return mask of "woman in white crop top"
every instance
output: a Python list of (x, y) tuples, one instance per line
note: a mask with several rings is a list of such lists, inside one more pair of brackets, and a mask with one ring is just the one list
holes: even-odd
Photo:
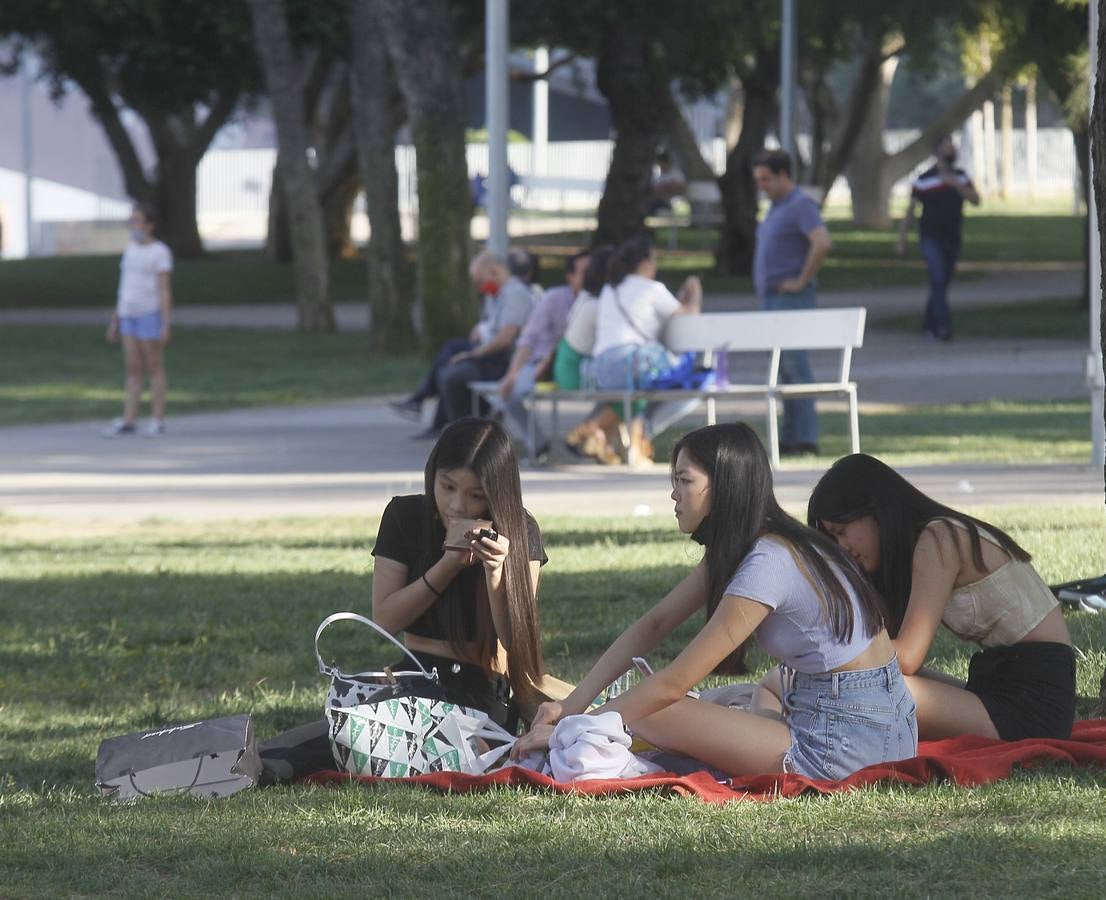
[[(1075, 662), (1070, 638), (1060, 606), (1030, 563), (1030, 555), (1002, 530), (935, 502), (879, 460), (861, 453), (839, 459), (817, 483), (808, 506), (808, 523), (830, 534), (870, 576), (888, 605), (889, 623), (899, 661), (917, 703), (920, 736), (933, 740), (965, 733), (1012, 740), (1024, 738), (1068, 738), (1075, 714)], [(977, 642), (984, 649), (972, 656), (967, 684), (922, 667), (941, 623), (962, 639)]]
[[(917, 738), (913, 701), (900, 674), (884, 624), (882, 602), (863, 574), (832, 541), (786, 514), (774, 499), (770, 461), (756, 434), (745, 424), (729, 423), (700, 428), (677, 441), (672, 454), (673, 499), (678, 528), (705, 546), (705, 559), (658, 603), (616, 639), (567, 699), (540, 706), (531, 730), (511, 751), (516, 759), (546, 747), (559, 720), (587, 713), (592, 699), (698, 610), (705, 610), (707, 623), (672, 663), (590, 713), (617, 712), (632, 731), (659, 748), (688, 756), (735, 776), (786, 771), (821, 779), (840, 779), (865, 766), (914, 756)], [(713, 672), (744, 673), (743, 646), (755, 631), (759, 646), (782, 661), (793, 676), (783, 698), (784, 716), (771, 718), (685, 696), (690, 689)]]

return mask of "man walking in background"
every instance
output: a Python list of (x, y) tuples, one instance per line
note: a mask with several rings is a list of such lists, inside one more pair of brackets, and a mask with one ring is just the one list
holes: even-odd
[[(786, 152), (776, 150), (763, 152), (754, 162), (753, 171), (757, 186), (770, 200), (770, 208), (758, 226), (753, 271), (755, 288), (765, 310), (812, 310), (816, 304), (816, 275), (822, 266), (831, 246), (831, 239), (815, 202), (797, 187), (791, 177), (791, 159)], [(785, 399), (779, 443), (781, 457), (818, 453), (818, 422), (814, 399)], [(808, 383), (814, 380), (807, 351), (783, 351), (780, 358), (780, 379), (785, 384)]]
[(919, 247), (927, 269), (930, 288), (922, 326), (922, 336), (948, 342), (953, 336), (948, 291), (960, 254), (964, 199), (977, 206), (981, 199), (965, 170), (956, 167), (957, 150), (950, 136), (944, 135), (934, 143), (936, 163), (920, 175), (912, 187), (911, 199), (901, 225), (897, 249), (898, 256), (905, 256), (908, 232), (915, 217), (915, 208), (920, 202), (922, 209), (919, 225)]

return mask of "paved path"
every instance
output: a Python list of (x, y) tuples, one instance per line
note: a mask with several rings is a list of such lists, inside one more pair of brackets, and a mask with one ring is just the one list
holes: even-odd
[[(375, 515), (393, 494), (420, 490), (422, 465), (430, 445), (411, 440), (418, 427), (393, 415), (382, 398), (316, 406), (201, 414), (171, 419), (169, 432), (161, 438), (103, 438), (101, 421), (0, 429), (0, 513), (77, 520), (134, 521), (152, 517), (200, 519), (305, 515)], [(1084, 344), (1068, 341), (963, 340), (948, 344), (926, 342), (914, 335), (870, 330), (853, 363), (862, 405), (935, 403), (993, 399), (1062, 399), (1084, 396)], [(952, 504), (1047, 503), (1102, 505), (1102, 473), (1084, 465), (965, 465), (908, 468), (905, 472), (924, 490)], [(538, 515), (561, 513), (624, 516), (668, 512), (668, 478), (663, 466), (634, 472), (581, 465), (523, 472), (526, 503)], [(992, 276), (960, 285), (959, 306), (1072, 294), (1078, 289), (1078, 273), (1064, 271)], [(868, 305), (874, 319), (918, 308), (918, 288), (824, 294), (822, 305)], [(785, 504), (802, 505), (825, 464), (787, 464), (777, 477), (778, 495)], [(270, 327), (280, 327), (276, 307), (231, 307), (225, 314), (249, 315), (255, 325), (262, 310), (271, 309)], [(729, 414), (763, 416), (761, 403), (732, 404)], [(711, 307), (737, 308), (750, 298), (712, 298)], [(763, 361), (735, 367), (756, 377)], [(833, 359), (816, 356), (815, 367), (833, 365)]]
[[(392, 495), (421, 490), (423, 460), (430, 445), (412, 440), (416, 426), (397, 418), (381, 401), (360, 401), (323, 406), (263, 409), (174, 418), (169, 432), (160, 438), (103, 438), (99, 422), (11, 428), (0, 430), (0, 509), (4, 514), (78, 520), (96, 519), (135, 521), (150, 518), (218, 519), (313, 515), (364, 516), (377, 514)], [(1102, 473), (1085, 465), (963, 465), (907, 468), (906, 473), (926, 491), (951, 504), (1056, 503), (1102, 506)], [(669, 484), (666, 469), (611, 470), (589, 464), (545, 470), (525, 469), (522, 479), (528, 506), (538, 515), (561, 514), (625, 516), (667, 511)], [(777, 477), (777, 493), (784, 504), (802, 505), (825, 462), (815, 465), (787, 464)]]

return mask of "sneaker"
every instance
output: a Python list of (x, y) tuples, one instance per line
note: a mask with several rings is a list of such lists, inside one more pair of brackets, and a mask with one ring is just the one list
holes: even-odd
[(389, 406), (399, 415), (404, 418), (415, 421), (421, 421), (422, 405), (421, 401), (411, 398), (399, 401), (390, 401)]
[(151, 419), (147, 424), (142, 427), (141, 432), (144, 437), (154, 437), (165, 433), (166, 427), (163, 420), (155, 420)]
[(105, 437), (113, 437), (126, 435), (136, 433), (136, 427), (134, 422), (129, 422), (122, 418), (114, 419), (111, 424), (103, 433)]

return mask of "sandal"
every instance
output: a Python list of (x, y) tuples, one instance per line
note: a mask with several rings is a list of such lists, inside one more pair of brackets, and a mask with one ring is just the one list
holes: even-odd
[(605, 465), (616, 465), (622, 462), (621, 455), (610, 446), (603, 432), (599, 431), (589, 435), (581, 447), (581, 452), (586, 456), (592, 458)]

